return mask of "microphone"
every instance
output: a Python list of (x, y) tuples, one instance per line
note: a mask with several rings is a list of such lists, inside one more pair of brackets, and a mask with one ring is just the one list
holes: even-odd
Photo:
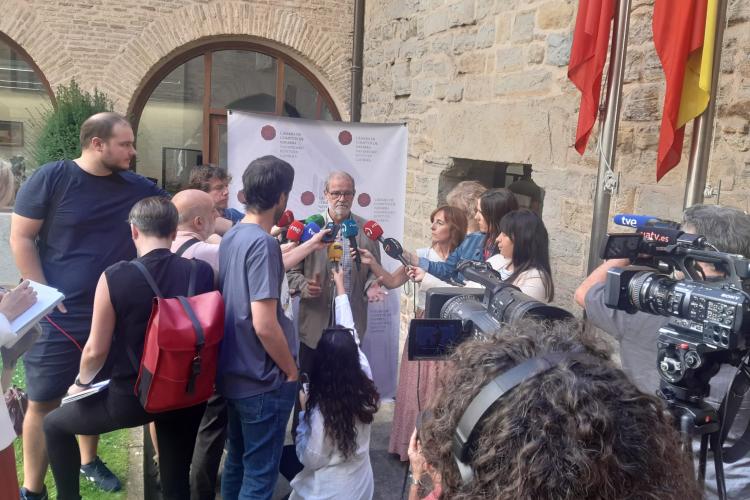
[(644, 241), (651, 242), (658, 246), (666, 246), (675, 244), (681, 236), (686, 233), (681, 230), (669, 227), (643, 227), (637, 229), (637, 232), (643, 236)]
[(341, 225), (342, 231), (342, 235), (349, 240), (350, 247), (355, 250), (354, 257), (355, 262), (358, 272), (361, 267), (361, 258), (359, 254), (356, 240), (356, 236), (358, 233), (358, 227), (356, 223), (353, 219), (350, 218), (343, 221)]
[(393, 238), (389, 238), (383, 239), (383, 229), (377, 222), (370, 220), (365, 223), (363, 230), (366, 236), (373, 241), (380, 241), (387, 255), (400, 261), (404, 266), (409, 267), (410, 265), (403, 256), (403, 249), (400, 243)]
[(301, 221), (293, 221), (289, 226), (286, 235), (287, 239), (291, 242), (299, 242), (303, 234), (305, 227)]
[(318, 227), (319, 228), (323, 228), (326, 224), (325, 220), (322, 215), (318, 214), (314, 214), (305, 219), (304, 223), (307, 224), (311, 222), (315, 223)]
[(314, 222), (308, 222), (304, 227), (300, 241), (303, 243), (309, 240), (316, 234), (320, 231), (320, 227)]
[(648, 215), (626, 214), (618, 214), (613, 217), (613, 221), (615, 224), (636, 229), (648, 227), (653, 227), (675, 229), (679, 229), (680, 224), (676, 222), (667, 220), (663, 220), (657, 217)]
[(334, 242), (327, 246), (329, 247), (327, 252), (329, 260), (335, 264), (337, 270), (338, 268), (338, 264), (341, 260), (343, 256), (343, 250), (342, 246), (340, 242)]
[(331, 243), (335, 241), (338, 232), (340, 228), (340, 225), (333, 223), (335, 222), (330, 222), (325, 225), (324, 229), (328, 229), (329, 231), (322, 239), (323, 243)]
[(294, 213), (290, 210), (285, 210), (282, 214), (276, 224), (277, 227), (285, 227), (290, 225), (294, 220)]

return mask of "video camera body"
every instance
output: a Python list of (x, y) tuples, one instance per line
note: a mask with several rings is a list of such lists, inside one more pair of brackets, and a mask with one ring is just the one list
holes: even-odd
[(430, 359), (443, 359), (461, 342), (471, 337), (480, 337), (497, 334), (503, 324), (511, 324), (523, 318), (533, 318), (541, 320), (571, 319), (573, 315), (563, 309), (540, 302), (525, 294), (517, 287), (503, 281), (497, 271), (493, 270), (489, 264), (475, 261), (464, 261), (457, 267), (467, 280), (481, 284), (484, 288), (466, 288), (452, 287), (432, 288), (426, 292), (425, 319), (411, 320), (408, 339), (408, 352), (410, 360)]
[[(662, 384), (662, 391), (685, 401), (696, 401), (708, 395), (710, 378), (717, 372), (721, 363), (738, 365), (750, 346), (750, 295), (746, 292), (750, 286), (750, 261), (742, 256), (719, 252), (702, 236), (684, 233), (674, 228), (680, 226), (670, 222), (669, 233), (657, 229), (655, 238), (652, 229), (634, 234), (609, 234), (602, 247), (602, 259), (626, 258), (635, 264), (624, 268), (613, 268), (608, 271), (604, 292), (606, 306), (631, 313), (638, 311), (668, 317), (669, 321), (658, 331), (657, 346), (657, 368), (662, 379), (667, 385)], [(716, 281), (707, 281), (699, 263), (711, 264), (726, 276)], [(682, 273), (684, 278), (676, 279), (668, 275), (675, 271)]]

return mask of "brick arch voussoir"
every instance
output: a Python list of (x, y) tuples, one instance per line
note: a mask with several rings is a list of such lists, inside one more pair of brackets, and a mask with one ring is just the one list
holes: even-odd
[(343, 47), (330, 36), (296, 12), (282, 7), (249, 4), (244, 2), (219, 2), (207, 4), (188, 5), (167, 15), (156, 18), (114, 58), (104, 71), (101, 89), (113, 98), (117, 110), (122, 112), (129, 111), (139, 92), (155, 72), (166, 62), (185, 50), (215, 38), (220, 39), (224, 37), (246, 37), (250, 41), (262, 42), (267, 41), (275, 47), (280, 46), (313, 71), (332, 95), (341, 109), (347, 103), (349, 67), (341, 62), (347, 60), (347, 55)]

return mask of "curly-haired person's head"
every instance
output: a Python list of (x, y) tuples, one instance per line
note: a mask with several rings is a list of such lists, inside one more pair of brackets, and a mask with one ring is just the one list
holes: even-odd
[[(693, 478), (690, 457), (681, 452), (679, 436), (663, 401), (640, 392), (610, 360), (607, 348), (593, 337), (581, 333), (577, 322), (558, 322), (552, 325), (524, 321), (505, 328), (491, 339), (466, 342), (455, 350), (433, 409), (433, 415), (420, 432), (425, 460), (442, 474), (443, 499), (657, 499), (691, 500), (701, 498), (701, 491)], [(567, 361), (519, 385), (507, 393), (480, 424), (469, 463), (474, 471), (473, 481), (463, 484), (452, 454), (453, 432), (461, 415), (483, 386), (500, 374), (529, 359), (553, 352), (580, 351), (593, 355), (577, 361)]]
[(373, 382), (362, 369), (360, 365), (358, 348), (351, 330), (337, 325), (324, 331), (316, 349), (313, 367), (310, 373), (310, 384), (309, 395), (306, 406), (305, 420), (309, 423), (311, 411), (317, 407), (323, 416), (326, 433), (345, 459), (356, 453), (357, 423), (369, 424), (373, 422), (374, 416), (378, 409), (379, 395)]

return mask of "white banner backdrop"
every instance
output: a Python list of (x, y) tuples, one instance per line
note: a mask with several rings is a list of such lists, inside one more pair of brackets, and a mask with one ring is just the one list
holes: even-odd
[[(407, 146), (407, 127), (402, 124), (370, 124), (309, 120), (232, 111), (228, 115), (228, 165), (232, 180), (230, 187), (230, 206), (243, 210), (235, 195), (242, 189), (241, 178), (247, 165), (256, 158), (271, 154), (288, 162), (295, 168), (295, 180), (288, 204), (298, 220), (325, 211), (327, 205), (323, 195), (325, 179), (331, 170), (344, 170), (355, 178), (357, 194), (351, 210), (363, 218), (377, 221), (384, 228), (384, 236), (403, 240), (403, 233)], [(362, 347), (370, 362), (381, 397), (388, 398), (395, 395), (397, 377), (399, 330), (399, 290), (391, 290), (383, 303), (370, 304), (368, 312), (368, 326)], [(391, 270), (401, 265), (381, 252), (384, 268)]]

